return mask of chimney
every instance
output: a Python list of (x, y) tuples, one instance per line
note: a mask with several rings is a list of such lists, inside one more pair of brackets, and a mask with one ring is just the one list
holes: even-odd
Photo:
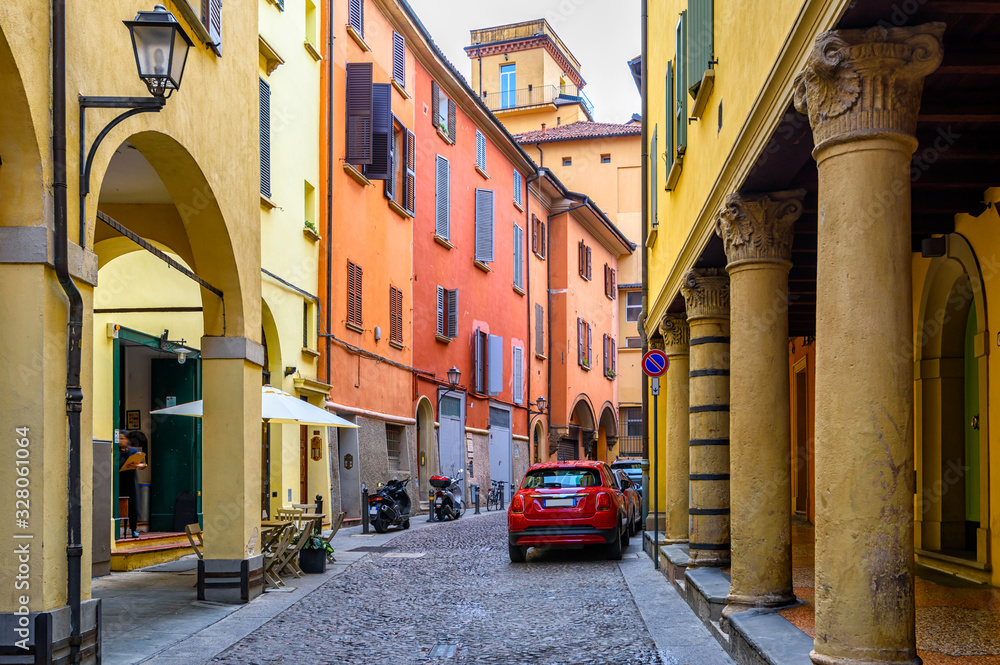
[(542, 123), (541, 126), (542, 135), (545, 136), (546, 134), (546, 123)]

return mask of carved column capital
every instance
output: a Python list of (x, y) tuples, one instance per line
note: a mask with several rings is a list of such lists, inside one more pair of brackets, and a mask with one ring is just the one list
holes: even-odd
[(685, 355), (689, 353), (690, 330), (685, 314), (667, 314), (662, 319), (659, 326), (659, 331), (663, 341), (664, 350), (667, 355)]
[(681, 288), (681, 292), (685, 300), (688, 320), (703, 317), (728, 317), (730, 308), (729, 295), (729, 278), (725, 270), (713, 269), (692, 269), (685, 275), (684, 284)]
[(664, 350), (664, 339), (661, 337), (650, 337), (648, 340), (648, 348), (651, 349)]
[(864, 30), (837, 30), (824, 32), (818, 36), (804, 70), (796, 78), (794, 88), (794, 105), (799, 111), (808, 114), (816, 145), (833, 138), (841, 141), (881, 132), (915, 134), (924, 78), (940, 65), (943, 52), (941, 39), (946, 26), (942, 23), (929, 23), (920, 26), (891, 28), (875, 27)]
[(728, 260), (730, 265), (742, 261), (773, 261), (790, 262), (794, 223), (803, 212), (802, 200), (806, 191), (796, 190), (762, 194), (747, 194), (735, 193), (728, 195), (716, 218), (716, 234), (723, 239)]

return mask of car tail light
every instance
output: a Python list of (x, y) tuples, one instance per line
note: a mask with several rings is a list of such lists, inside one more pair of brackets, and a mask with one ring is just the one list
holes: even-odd
[(597, 496), (597, 511), (604, 511), (611, 510), (612, 504), (610, 495), (606, 492), (600, 492)]
[(514, 513), (520, 514), (524, 512), (524, 505), (523, 496), (519, 494), (515, 494), (511, 503), (511, 512)]

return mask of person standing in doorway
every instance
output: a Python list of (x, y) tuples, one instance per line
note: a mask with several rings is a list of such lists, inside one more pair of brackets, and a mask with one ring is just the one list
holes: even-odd
[[(138, 482), (136, 469), (130, 469), (119, 472), (119, 495), (128, 498), (128, 519), (126, 537), (138, 538)], [(147, 438), (140, 430), (130, 431), (122, 430), (119, 434), (119, 470), (133, 454), (142, 452), (147, 443)], [(143, 464), (137, 468), (143, 468), (146, 464)]]

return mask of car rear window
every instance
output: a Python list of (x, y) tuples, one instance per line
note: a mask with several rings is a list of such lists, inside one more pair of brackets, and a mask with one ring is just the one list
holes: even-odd
[(616, 462), (612, 464), (612, 468), (617, 469), (632, 469), (641, 470), (641, 462)]
[(523, 481), (521, 487), (525, 489), (534, 489), (549, 488), (556, 489), (563, 488), (594, 487), (602, 485), (599, 474), (596, 470), (587, 468), (559, 468), (557, 469), (540, 469), (528, 472)]

